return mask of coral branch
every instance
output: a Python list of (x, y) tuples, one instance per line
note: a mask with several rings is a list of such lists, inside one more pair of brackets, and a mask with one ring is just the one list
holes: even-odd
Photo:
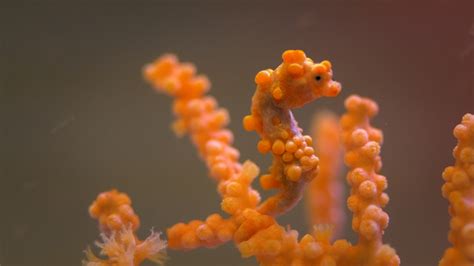
[(223, 198), (221, 205), (222, 210), (232, 216), (227, 219), (223, 219), (220, 215), (216, 214), (211, 215), (204, 221), (195, 220), (187, 224), (179, 223), (166, 230), (171, 248), (188, 250), (203, 246), (206, 247), (214, 247), (230, 240), (243, 231), (247, 232), (243, 225), (245, 220), (243, 213), (248, 209), (254, 209), (260, 200), (260, 196), (255, 190), (251, 189), (250, 185), (253, 180), (258, 174), (258, 168), (252, 162), (245, 162), (240, 173), (225, 181), (219, 183), (219, 190)]
[(261, 177), (261, 184), (264, 189), (278, 188), (280, 192), (265, 201), (258, 209), (261, 213), (274, 216), (284, 213), (289, 210), (301, 199), (305, 185), (317, 175), (319, 158), (314, 155), (311, 137), (302, 135), (290, 109), (300, 107), (323, 96), (332, 97), (337, 95), (340, 91), (340, 84), (332, 80), (332, 67), (330, 61), (324, 61), (320, 63), (315, 63), (300, 50), (287, 50), (282, 54), (283, 63), (274, 70), (270, 69), (261, 71), (255, 77), (257, 88), (252, 100), (251, 114), (244, 118), (243, 123), (246, 130), (256, 130), (262, 139), (258, 144), (258, 150), (262, 153), (272, 152), (273, 162), (270, 173)]
[(450, 202), (449, 212), (452, 217), (450, 223), (450, 231), (448, 237), (449, 241), (453, 244), (453, 247), (447, 249), (443, 257), (440, 262), (440, 266), (461, 265), (474, 265), (474, 185), (473, 181), (474, 177), (474, 114), (467, 114), (462, 118), (462, 122), (454, 128), (454, 135), (459, 142), (453, 151), (453, 155), (456, 160), (455, 165), (445, 168), (442, 176), (446, 183), (442, 186), (442, 195)]
[(255, 256), (261, 266), (275, 266), (296, 265), (301, 266), (324, 265), (355, 265), (350, 263), (349, 258), (353, 252), (353, 248), (349, 242), (345, 240), (339, 240), (331, 244), (329, 238), (331, 234), (329, 228), (318, 228), (311, 234), (307, 234), (298, 241), (298, 232), (290, 229), (286, 230), (272, 219), (272, 224), (265, 229), (261, 229), (248, 240), (240, 243), (238, 247), (243, 257)]
[(382, 132), (370, 126), (370, 119), (378, 113), (378, 105), (369, 99), (351, 95), (345, 102), (347, 113), (341, 117), (341, 124), (343, 131), (342, 139), (346, 150), (344, 161), (350, 169), (346, 179), (351, 186), (351, 195), (348, 199), (347, 204), (349, 208), (353, 213), (352, 228), (359, 236), (359, 241), (356, 247), (356, 255), (351, 265), (399, 265), (400, 261), (394, 250), (381, 242), (384, 231), (388, 225), (389, 217), (382, 209), (389, 201), (388, 195), (383, 192), (387, 187), (386, 177), (379, 174), (381, 167), (380, 147), (382, 143)]
[[(187, 223), (178, 223), (167, 230), (169, 248), (189, 250), (201, 247), (213, 248), (233, 239), (243, 257), (255, 256), (260, 265), (299, 265), (303, 266), (322, 265), (389, 266), (399, 265), (399, 259), (392, 248), (382, 243), (382, 235), (388, 224), (388, 215), (381, 209), (388, 201), (388, 195), (382, 191), (388, 186), (385, 177), (378, 174), (382, 163), (379, 155), (382, 139), (381, 131), (371, 127), (368, 120), (377, 113), (376, 103), (353, 95), (346, 102), (348, 113), (341, 118), (343, 132), (342, 141), (346, 147), (345, 162), (351, 169), (347, 179), (352, 186), (351, 195), (348, 201), (349, 208), (354, 212), (353, 227), (360, 237), (358, 245), (352, 246), (346, 239), (332, 242), (333, 230), (340, 228), (334, 180), (338, 166), (339, 129), (333, 117), (323, 117), (316, 135), (323, 141), (315, 145), (322, 158), (320, 179), (313, 183), (311, 193), (313, 208), (318, 205), (321, 210), (313, 210), (315, 226), (313, 231), (298, 240), (298, 232), (277, 224), (275, 217), (290, 210), (301, 198), (307, 184), (318, 174), (319, 160), (315, 154), (311, 137), (303, 135), (290, 109), (300, 107), (321, 97), (335, 97), (340, 91), (340, 84), (332, 80), (332, 67), (329, 61), (315, 63), (300, 50), (289, 50), (282, 53), (283, 63), (274, 70), (269, 69), (259, 72), (256, 77), (257, 88), (252, 100), (251, 114), (244, 118), (243, 123), (246, 130), (254, 130), (262, 137), (256, 148), (262, 153), (272, 153), (273, 161), (269, 174), (261, 175), (260, 180), (263, 189), (277, 188), (278, 193), (261, 203), (260, 194), (250, 186), (259, 173), (259, 168), (252, 162), (239, 163), (239, 151), (232, 146), (233, 134), (225, 128), (229, 120), (226, 110), (218, 107), (214, 98), (205, 95), (210, 85), (206, 76), (196, 75), (194, 65), (181, 63), (172, 55), (162, 56), (144, 69), (145, 78), (159, 91), (174, 97), (173, 109), (177, 119), (172, 127), (177, 135), (189, 134), (201, 157), (206, 163), (211, 177), (217, 181), (217, 189), (222, 199), (220, 208), (230, 216), (225, 218), (218, 214), (211, 214), (204, 220), (194, 220)], [(109, 259), (99, 259), (89, 252), (87, 265), (138, 265), (146, 259), (161, 263), (164, 257), (165, 243), (154, 233), (142, 242), (134, 235), (140, 220), (131, 207), (131, 200), (124, 194), (113, 190), (99, 195), (90, 208), (90, 215), (99, 220), (103, 242), (98, 245)]]
[(197, 148), (200, 155), (206, 162), (210, 172), (211, 177), (219, 181), (227, 180), (232, 176), (240, 171), (241, 166), (238, 162), (239, 156), (239, 151), (232, 146), (233, 138), (233, 134), (225, 128), (229, 121), (227, 110), (223, 108), (219, 108), (215, 99), (209, 96), (203, 96), (209, 90), (210, 84), (206, 76), (194, 74), (196, 71), (194, 65), (187, 63), (179, 63), (175, 56), (171, 55), (164, 55), (151, 64), (147, 65), (144, 70), (145, 77), (157, 91), (166, 93), (174, 98), (173, 111), (177, 118), (171, 127), (179, 137), (189, 132), (190, 137)]
[[(152, 64), (147, 65), (144, 70), (145, 78), (159, 91), (164, 92), (175, 98), (173, 108), (177, 119), (173, 126), (174, 131), (179, 135), (188, 133), (208, 167), (210, 174), (218, 183), (218, 190), (223, 199), (221, 204), (222, 210), (236, 217), (246, 208), (255, 208), (260, 201), (259, 193), (249, 186), (258, 173), (258, 169), (251, 161), (242, 166), (238, 161), (240, 152), (232, 146), (233, 134), (225, 128), (229, 120), (226, 109), (218, 108), (216, 99), (204, 95), (210, 86), (208, 79), (204, 75), (196, 76), (193, 64), (179, 63), (174, 55), (166, 55), (159, 58)], [(170, 248), (190, 250), (201, 246), (213, 247), (231, 240), (237, 226), (234, 217), (223, 219), (217, 214), (212, 214), (204, 221), (194, 220), (187, 224), (181, 223), (172, 226), (167, 232)]]
[(327, 111), (316, 116), (313, 121), (312, 137), (316, 140), (314, 145), (316, 155), (320, 158), (319, 169), (319, 174), (311, 182), (306, 196), (308, 213), (311, 226), (318, 225), (329, 225), (333, 227), (333, 237), (337, 237), (341, 235), (344, 224), (345, 218), (343, 207), (343, 193), (342, 181), (340, 178), (342, 167), (342, 153), (341, 132), (338, 119), (336, 115)]
[(87, 260), (82, 263), (86, 266), (127, 266), (140, 265), (144, 260), (149, 260), (161, 265), (166, 258), (165, 252), (166, 242), (160, 239), (160, 233), (156, 233), (152, 231), (151, 235), (143, 241), (139, 240), (135, 233), (139, 226), (139, 217), (135, 214), (131, 204), (131, 200), (127, 195), (116, 190), (100, 193), (89, 209), (90, 215), (99, 221), (99, 225), (102, 232), (101, 237), (104, 242), (96, 242), (96, 244), (101, 250), (101, 255), (107, 256), (107, 259), (102, 259), (95, 256), (89, 248), (86, 252)]

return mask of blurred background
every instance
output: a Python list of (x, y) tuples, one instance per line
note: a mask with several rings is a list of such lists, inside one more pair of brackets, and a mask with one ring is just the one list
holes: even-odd
[[(384, 239), (398, 251), (403, 265), (417, 266), (436, 265), (447, 245), (448, 220), (447, 203), (441, 196), (441, 171), (453, 162), (451, 152), (456, 143), (451, 131), (465, 112), (474, 112), (473, 63), (474, 42), (473, 1), (432, 1), (428, 4), (392, 0), (306, 1), (222, 3), (218, 1), (75, 1), (21, 1), (5, 0), (0, 4), (0, 265), (79, 265), (85, 248), (98, 238), (97, 223), (88, 216), (88, 206), (99, 192), (113, 188), (127, 192), (133, 200), (135, 209), (142, 219), (141, 236), (147, 236), (149, 229), (164, 230), (176, 222), (205, 217), (219, 209), (219, 199), (214, 184), (187, 138), (177, 139), (169, 128), (172, 118), (169, 98), (155, 93), (142, 79), (141, 67), (166, 51), (177, 53), (182, 60), (196, 63), (200, 72), (208, 75), (213, 85), (211, 92), (230, 113), (232, 120), (230, 127), (235, 134), (235, 145), (240, 149), (242, 161), (250, 158), (264, 170), (270, 165), (270, 158), (260, 156), (256, 150), (257, 134), (242, 131), (241, 118), (249, 112), (251, 97), (255, 89), (254, 76), (259, 70), (278, 66), (284, 49), (302, 49), (314, 60), (331, 59), (336, 79), (343, 84), (343, 91), (339, 97), (317, 101), (294, 112), (301, 126), (308, 131), (312, 117), (318, 110), (329, 109), (342, 114), (344, 98), (355, 93), (372, 98), (380, 104), (380, 113), (373, 123), (385, 133), (382, 173), (388, 177), (391, 201), (387, 208), (391, 220)], [(186, 253), (171, 251), (169, 265), (258, 265), (254, 259), (242, 259), (232, 243), (213, 250), (200, 249)], [(307, 230), (303, 203), (279, 219), (282, 225), (289, 225), (304, 234)], [(355, 237), (347, 223), (344, 235), (354, 242)]]

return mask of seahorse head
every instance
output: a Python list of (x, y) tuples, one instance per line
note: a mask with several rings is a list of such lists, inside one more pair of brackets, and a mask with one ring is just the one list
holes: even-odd
[(266, 88), (271, 94), (277, 106), (290, 109), (300, 107), (320, 97), (333, 97), (338, 95), (341, 89), (341, 85), (337, 82), (333, 80), (333, 75), (332, 66), (330, 62), (326, 60), (316, 63), (311, 59), (307, 57), (303, 51), (299, 50), (287, 50), (282, 55), (283, 63), (273, 71), (271, 70), (265, 70), (258, 73), (256, 77), (256, 83), (261, 86)]

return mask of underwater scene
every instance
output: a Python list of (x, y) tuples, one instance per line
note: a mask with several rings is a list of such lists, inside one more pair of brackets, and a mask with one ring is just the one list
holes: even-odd
[(0, 265), (169, 266), (244, 266), (251, 265), (274, 266), (474, 266), (474, 15), (474, 2), (438, 0), (424, 3), (392, 0), (244, 1), (240, 2), (208, 1), (8, 1), (0, 2), (0, 120), (0, 205), (3, 213), (0, 225)]

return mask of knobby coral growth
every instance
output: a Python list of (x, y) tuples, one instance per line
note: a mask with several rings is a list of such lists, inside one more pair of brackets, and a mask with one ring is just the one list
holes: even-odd
[(353, 95), (344, 101), (347, 113), (341, 117), (342, 135), (342, 140), (346, 150), (344, 161), (350, 169), (346, 179), (351, 186), (351, 194), (347, 201), (348, 208), (353, 212), (352, 227), (359, 236), (359, 241), (355, 249), (355, 256), (351, 265), (399, 265), (400, 261), (394, 250), (387, 245), (383, 245), (382, 238), (384, 231), (388, 225), (389, 216), (382, 209), (389, 201), (388, 195), (383, 192), (387, 187), (387, 181), (385, 176), (378, 174), (382, 166), (380, 152), (382, 141), (382, 132), (370, 126), (370, 119), (378, 113), (378, 105), (372, 100)]
[(316, 140), (314, 144), (315, 152), (320, 159), (318, 176), (312, 180), (306, 194), (307, 202), (307, 211), (311, 226), (316, 225), (327, 225), (332, 226), (333, 238), (337, 237), (341, 235), (345, 219), (342, 194), (343, 190), (342, 184), (340, 179), (342, 162), (342, 152), (339, 121), (337, 116), (329, 111), (325, 111), (315, 117), (313, 122), (312, 137)]
[(457, 265), (461, 266), (474, 265), (474, 208), (473, 204), (474, 198), (474, 114), (467, 114), (462, 118), (462, 122), (454, 128), (454, 135), (458, 141), (458, 145), (454, 148), (453, 155), (456, 160), (455, 165), (445, 168), (442, 176), (446, 183), (442, 186), (442, 195), (450, 202), (449, 212), (452, 217), (450, 224), (451, 229), (448, 236), (449, 241), (453, 244), (453, 247), (447, 249), (443, 257), (440, 262), (440, 266), (444, 266)]
[(135, 233), (139, 226), (139, 218), (134, 212), (131, 206), (131, 201), (128, 196), (115, 190), (110, 191), (101, 193), (89, 208), (89, 212), (92, 217), (98, 219), (100, 228), (102, 232), (101, 237), (104, 242), (96, 242), (96, 244), (101, 250), (101, 255), (107, 256), (107, 259), (102, 259), (95, 256), (89, 248), (86, 252), (87, 259), (82, 264), (86, 266), (129, 266), (138, 265), (145, 260), (149, 260), (162, 265), (166, 257), (164, 252), (166, 247), (166, 242), (160, 239), (160, 234), (152, 231), (151, 235), (143, 241), (139, 240)]
[[(341, 120), (343, 130), (342, 141), (346, 148), (345, 160), (351, 170), (347, 178), (352, 187), (348, 205), (354, 213), (353, 228), (359, 235), (359, 243), (353, 246), (346, 240), (332, 241), (333, 222), (337, 227), (337, 219), (331, 219), (315, 225), (315, 229), (298, 240), (298, 232), (285, 228), (277, 223), (275, 217), (291, 210), (304, 194), (304, 188), (317, 176), (320, 163), (313, 147), (312, 137), (303, 135), (290, 109), (300, 107), (321, 97), (335, 97), (340, 91), (340, 84), (332, 80), (332, 66), (329, 61), (315, 62), (299, 50), (287, 50), (282, 55), (283, 63), (274, 70), (269, 69), (259, 72), (255, 78), (257, 88), (252, 100), (251, 114), (243, 119), (244, 128), (249, 131), (256, 131), (261, 138), (256, 148), (262, 153), (271, 153), (273, 160), (269, 173), (259, 177), (263, 189), (278, 189), (277, 193), (261, 203), (259, 194), (250, 184), (259, 174), (258, 166), (249, 161), (239, 164), (239, 151), (232, 146), (233, 135), (226, 127), (229, 119), (226, 110), (218, 107), (215, 99), (205, 95), (210, 85), (206, 76), (196, 75), (194, 65), (179, 62), (174, 55), (164, 55), (144, 68), (145, 77), (157, 91), (164, 92), (174, 98), (173, 110), (177, 118), (172, 127), (177, 135), (189, 134), (200, 155), (208, 167), (210, 176), (216, 180), (219, 193), (222, 199), (221, 208), (229, 217), (223, 217), (217, 213), (209, 215), (205, 220), (194, 220), (187, 223), (178, 223), (167, 230), (168, 247), (174, 249), (189, 250), (201, 247), (215, 247), (231, 240), (235, 242), (243, 257), (255, 256), (261, 265), (365, 265), (374, 266), (399, 265), (399, 259), (392, 248), (382, 243), (382, 235), (388, 224), (388, 215), (381, 209), (388, 201), (388, 197), (383, 191), (387, 185), (386, 178), (378, 174), (381, 164), (379, 153), (382, 136), (380, 131), (371, 127), (368, 120), (378, 111), (373, 101), (355, 96), (345, 101), (348, 112)], [(103, 253), (119, 265), (138, 265), (145, 257), (136, 244), (126, 236), (138, 228), (138, 219), (131, 208), (129, 198), (115, 190), (100, 195), (91, 207), (90, 214), (99, 220), (104, 236)], [(129, 264), (119, 264), (117, 256), (126, 253), (134, 256), (127, 256)], [(339, 129), (337, 126), (334, 135), (323, 140), (333, 139), (335, 146), (339, 145)], [(122, 247), (109, 252), (109, 242)], [(330, 190), (323, 187), (309, 190), (315, 193)], [(320, 154), (326, 157), (323, 145), (317, 145)], [(320, 167), (332, 169), (331, 162), (326, 162)], [(334, 159), (338, 155), (327, 155), (326, 160)], [(323, 183), (315, 186), (327, 186), (329, 182)], [(134, 248), (129, 254), (130, 242)], [(332, 207), (320, 206), (327, 209)]]
[(178, 120), (172, 125), (177, 135), (189, 134), (200, 155), (205, 161), (208, 167), (210, 176), (218, 182), (218, 190), (222, 198), (221, 208), (232, 216), (225, 219), (218, 214), (211, 214), (204, 221), (194, 220), (187, 223), (178, 223), (167, 230), (169, 248), (189, 250), (202, 246), (207, 247), (214, 247), (230, 240), (236, 235), (243, 234), (244, 227), (238, 228), (242, 223), (242, 214), (245, 209), (254, 209), (260, 201), (260, 197), (257, 191), (253, 190), (249, 185), (258, 174), (258, 167), (249, 161), (242, 165), (238, 162), (239, 156), (238, 150), (232, 147), (233, 135), (229, 130), (225, 128), (228, 122), (228, 116), (226, 110), (217, 106), (216, 100), (212, 97), (203, 95), (209, 88), (209, 83), (206, 77), (195, 75), (195, 69), (193, 65), (179, 63), (173, 55), (165, 55), (145, 68), (145, 78), (159, 91), (163, 91), (175, 98), (173, 108)]

